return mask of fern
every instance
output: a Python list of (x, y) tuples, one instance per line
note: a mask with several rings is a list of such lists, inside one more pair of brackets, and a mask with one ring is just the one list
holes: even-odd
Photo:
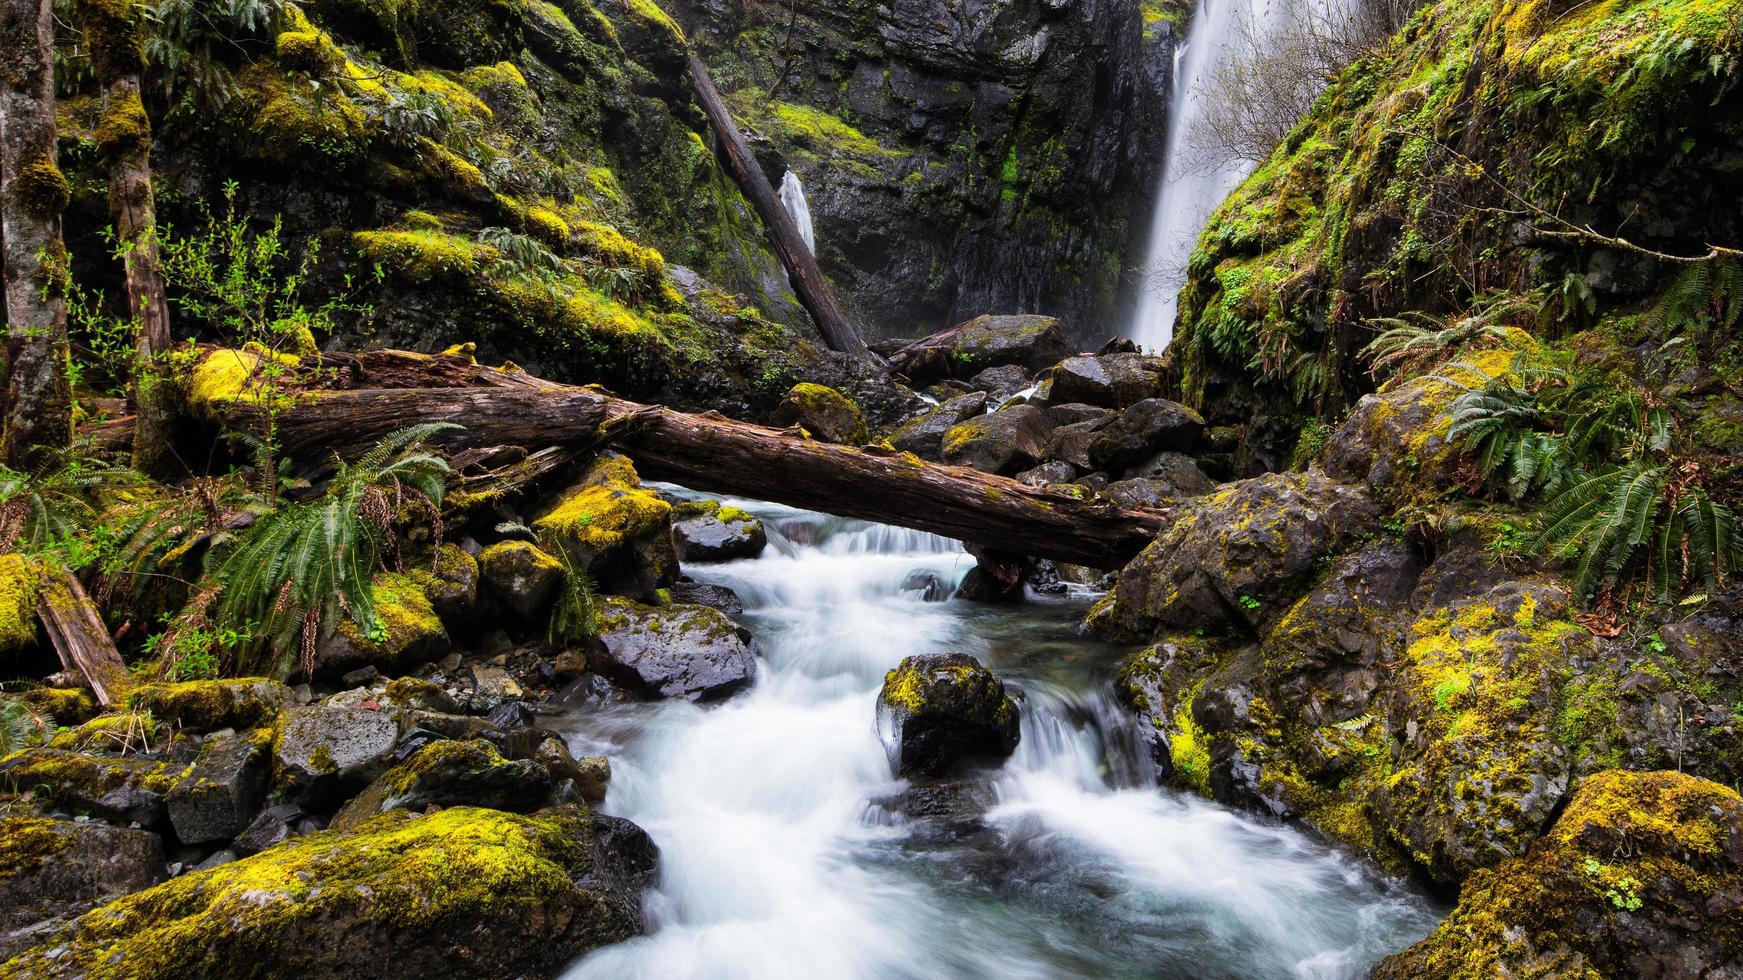
[(583, 642), (598, 633), (598, 603), (594, 583), (561, 542), (554, 542), (555, 546), (549, 549), (557, 556), (563, 567), (563, 577), (560, 590), (548, 621), (547, 640), (554, 645)]
[(1384, 369), (1394, 368), (1400, 371), (1445, 360), (1450, 352), (1473, 342), (1484, 341), (1508, 342), (1510, 331), (1507, 321), (1522, 314), (1536, 315), (1543, 302), (1536, 292), (1523, 294), (1498, 294), (1478, 300), (1470, 313), (1449, 322), (1424, 313), (1411, 311), (1398, 318), (1378, 318), (1367, 322), (1383, 331), (1361, 351), (1370, 361), (1370, 370), (1377, 375)]
[(45, 715), (37, 715), (21, 699), (0, 695), (0, 758), (40, 743), (54, 727), (52, 719)]
[(438, 515), (449, 469), (446, 459), (424, 447), (428, 438), (454, 425), (426, 424), (392, 432), (356, 462), (341, 464), (319, 498), (285, 505), (264, 515), (229, 548), (208, 552), (208, 575), (217, 596), (209, 618), (249, 629), (251, 640), (244, 650), (248, 654), (272, 653), (271, 664), (245, 663), (244, 669), (271, 668), (279, 677), (290, 674), (289, 653), (298, 653), (305, 673), (312, 671), (316, 643), (346, 616), (368, 637), (381, 633), (369, 585), (392, 546), (391, 523), (405, 507), (422, 507)]

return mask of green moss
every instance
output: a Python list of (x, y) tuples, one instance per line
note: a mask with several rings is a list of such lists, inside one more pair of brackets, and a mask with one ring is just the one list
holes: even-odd
[(0, 884), (17, 875), (31, 872), (73, 844), (72, 835), (57, 833), (57, 821), (31, 817), (14, 817), (0, 821)]
[(267, 678), (251, 677), (143, 685), (134, 689), (127, 700), (133, 708), (148, 711), (157, 718), (195, 732), (208, 732), (226, 728), (247, 729), (271, 724), (280, 708), (290, 701), (290, 691), (283, 685)]
[(39, 714), (46, 715), (59, 725), (77, 725), (97, 715), (100, 709), (90, 691), (83, 688), (38, 687), (25, 691), (19, 696), (28, 707)]
[(20, 204), (27, 213), (39, 217), (58, 217), (65, 209), (70, 197), (70, 184), (53, 159), (44, 158), (24, 165), (17, 174), (15, 194)]
[(887, 150), (870, 137), (838, 117), (813, 106), (776, 101), (768, 106), (765, 122), (779, 137), (820, 153), (865, 157), (887, 157), (897, 155), (895, 151)]
[(160, 745), (163, 734), (160, 724), (149, 711), (130, 711), (97, 717), (74, 728), (57, 733), (48, 743), (51, 748), (83, 752), (102, 751), (112, 752), (137, 751)]
[(497, 257), (495, 250), (464, 237), (437, 230), (419, 230), (403, 231), (384, 230), (357, 232), (352, 235), (353, 245), (363, 257), (409, 282), (424, 283), (436, 281), (465, 282)]
[(1188, 696), (1176, 710), (1173, 717), (1173, 730), (1169, 737), (1169, 753), (1177, 778), (1201, 794), (1209, 796), (1210, 754), (1206, 735), (1193, 719), (1191, 711), (1192, 698)]
[(137, 0), (81, 0), (79, 11), (84, 43), (90, 53), (93, 68), (99, 79), (118, 78), (141, 73), (145, 70), (144, 47), (146, 4)]
[(371, 594), (378, 631), (366, 637), (353, 619), (347, 618), (340, 622), (339, 631), (349, 643), (372, 663), (390, 667), (399, 666), (435, 643), (446, 644), (447, 632), (433, 608), (423, 588), (412, 578), (402, 573), (379, 573), (372, 581)]
[(592, 222), (582, 222), (574, 229), (582, 246), (603, 264), (616, 268), (627, 268), (635, 270), (651, 280), (658, 280), (665, 272), (665, 259), (657, 250), (631, 241), (614, 228)]
[(312, 88), (261, 63), (244, 71), (237, 77), (240, 110), (248, 115), (248, 136), (238, 141), (240, 150), (254, 157), (283, 163), (309, 163), (315, 161), (344, 165), (356, 162), (368, 151), (371, 130), (365, 112), (350, 96), (331, 87), (317, 95)]
[(612, 552), (632, 539), (666, 533), (672, 506), (652, 491), (643, 489), (631, 463), (624, 457), (600, 457), (591, 464), (578, 482), (563, 494), (556, 506), (535, 521), (536, 529), (598, 554)]
[(0, 554), (0, 653), (12, 653), (34, 645), (37, 637), (37, 608), (43, 577), (41, 567), (33, 560), (17, 553)]
[(300, 358), (287, 354), (270, 354), (252, 349), (220, 349), (209, 350), (196, 362), (185, 381), (184, 386), (189, 407), (206, 418), (216, 418), (225, 410), (239, 402), (263, 407), (269, 400), (282, 400), (286, 397), (276, 389), (275, 379), (285, 371), (300, 364)]
[(123, 95), (110, 98), (106, 103), (95, 133), (97, 148), (100, 155), (109, 160), (146, 153), (151, 148), (151, 127), (142, 101), (136, 92), (129, 92)]

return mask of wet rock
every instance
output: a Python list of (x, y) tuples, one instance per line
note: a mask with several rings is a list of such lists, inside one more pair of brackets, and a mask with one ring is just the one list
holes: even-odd
[(987, 314), (898, 348), (891, 356), (891, 365), (921, 385), (943, 377), (967, 378), (994, 367), (1013, 366), (1032, 372), (1040, 371), (1072, 353), (1073, 347), (1062, 324), (1052, 317), (1029, 315), (997, 316)]
[(1113, 353), (1104, 355), (1080, 355), (1063, 360), (1054, 371), (1049, 401), (1056, 403), (1081, 403), (1113, 409), (1121, 409), (1157, 395), (1163, 386), (1159, 359), (1136, 353)]
[(610, 762), (607, 758), (598, 756), (575, 759), (561, 738), (549, 737), (543, 740), (535, 751), (533, 758), (547, 768), (557, 783), (571, 786), (578, 799), (590, 805), (603, 804), (611, 776)]
[(970, 387), (986, 392), (995, 404), (1003, 402), (1031, 386), (1031, 373), (1019, 365), (1006, 365), (985, 369), (969, 380)]
[(675, 583), (669, 591), (674, 602), (682, 604), (702, 605), (717, 609), (730, 617), (737, 617), (744, 612), (743, 601), (733, 590), (725, 586), (686, 581)]
[(177, 837), (185, 845), (231, 840), (246, 829), (265, 795), (268, 775), (268, 747), (265, 740), (251, 736), (236, 735), (211, 738), (203, 747), (191, 769), (179, 779), (166, 798), (169, 819)]
[(932, 461), (941, 461), (943, 437), (950, 429), (984, 413), (988, 400), (985, 392), (974, 392), (952, 398), (898, 428), (891, 438), (892, 445), (899, 451), (912, 452), (921, 458)]
[(596, 645), (591, 657), (593, 669), (644, 697), (680, 697), (695, 700), (710, 700), (727, 696), (748, 684), (756, 671), (755, 653), (749, 632), (712, 607), (676, 604), (659, 608), (646, 607), (620, 598), (610, 598), (603, 605)]
[(923, 602), (941, 602), (950, 598), (952, 592), (947, 584), (936, 575), (930, 572), (916, 570), (905, 577), (899, 587), (901, 593), (912, 596)]
[(682, 503), (674, 509), (671, 527), (672, 543), (680, 562), (700, 562), (723, 561), (756, 557), (766, 545), (767, 537), (762, 522), (745, 511), (710, 500)]
[(465, 686), (459, 699), (464, 709), (475, 714), (487, 714), (512, 702), (517, 702), (525, 696), (525, 691), (506, 669), (492, 665), (473, 663), (466, 668), (465, 676), (469, 679), (469, 684)]
[(167, 684), (149, 684), (134, 688), (128, 701), (140, 711), (148, 711), (159, 720), (193, 732), (207, 732), (227, 728), (242, 730), (270, 723), (281, 707), (294, 701), (291, 690), (281, 683), (264, 678), (236, 678)]
[(187, 765), (173, 759), (139, 757), (110, 757), (51, 748), (31, 748), (0, 759), (0, 786), (13, 793), (37, 793), (60, 807), (119, 824), (135, 823), (148, 829), (165, 829), (168, 825), (165, 797)]
[(530, 542), (519, 540), (510, 540), (491, 545), (482, 552), (478, 560), (481, 578), (492, 594), (523, 620), (535, 621), (544, 613), (562, 582), (565, 570), (559, 560)]
[(270, 964), (273, 975), (375, 977), (552, 975), (589, 948), (629, 938), (642, 930), (640, 895), (651, 883), (658, 852), (646, 835), (628, 821), (591, 815), (579, 807), (561, 807), (528, 817), (472, 807), (456, 807), (422, 817), (397, 809), (350, 830), (309, 834), (248, 858), (181, 877), (101, 907), (8, 965), (21, 975), (54, 978), (84, 976), (99, 964), (106, 973), (149, 980), (232, 977), (237, 964)]
[(540, 763), (528, 759), (506, 760), (491, 743), (479, 740), (439, 740), (428, 744), (375, 780), (337, 813), (331, 824), (332, 829), (347, 831), (382, 813), (399, 807), (419, 812), (429, 807), (478, 806), (514, 813), (528, 813), (545, 803), (553, 784), (550, 771)]
[(1045, 457), (1052, 431), (1042, 411), (1030, 405), (1016, 405), (968, 421), (949, 430), (943, 441), (943, 459), (947, 464), (969, 466), (984, 472), (1006, 475), (1032, 467)]
[(1381, 963), (1374, 971), (1375, 980), (1444, 980), (1472, 976), (1719, 978), (1738, 976), (1743, 931), (1743, 799), (1723, 785), (1673, 772), (1608, 771), (1586, 778), (1551, 830), (1524, 854), (1472, 875), (1462, 888), (1459, 904), (1431, 937)]
[(1307, 473), (1274, 474), (1224, 485), (1213, 493), (1181, 504), (1171, 525), (1120, 573), (1115, 590), (1090, 612), (1090, 626), (1106, 633), (1142, 637), (1159, 627), (1219, 629), (1232, 624), (1252, 630), (1293, 602), (1320, 557), (1337, 552), (1378, 525), (1379, 509), (1363, 488), (1338, 483), (1313, 470)]
[(273, 781), (281, 793), (302, 805), (316, 808), (331, 805), (387, 770), (401, 731), (392, 715), (379, 711), (313, 705), (287, 709), (282, 716), (273, 749)]
[(1019, 740), (1019, 720), (1016, 704), (1006, 693), (1005, 685), (973, 657), (963, 654), (932, 654), (905, 658), (900, 665), (887, 674), (879, 697), (878, 728), (893, 770), (898, 776), (939, 775), (965, 756), (1009, 756)]
[(1148, 398), (1129, 406), (1097, 431), (1087, 448), (1091, 469), (1117, 472), (1162, 452), (1190, 451), (1197, 446), (1204, 427), (1203, 418), (1185, 405), (1159, 398)]
[(1035, 487), (1070, 483), (1076, 476), (1076, 468), (1069, 463), (1062, 460), (1051, 460), (1031, 469), (1016, 474), (1015, 479), (1025, 485)]
[(1049, 438), (1045, 455), (1051, 459), (1066, 462), (1081, 471), (1091, 471), (1095, 469), (1091, 462), (1089, 448), (1102, 428), (1108, 423), (1108, 419), (1093, 419), (1086, 421), (1067, 424), (1054, 429)]
[(427, 562), (421, 562), (406, 570), (406, 574), (419, 584), (439, 617), (446, 623), (456, 623), (469, 619), (476, 607), (480, 574), (479, 560), (459, 545), (444, 542)]
[(379, 634), (368, 637), (351, 617), (343, 617), (334, 631), (319, 643), (315, 659), (315, 676), (333, 678), (364, 666), (373, 666), (390, 675), (405, 674), (417, 665), (446, 655), (452, 648), (451, 639), (421, 586), (409, 576), (397, 573), (380, 573), (371, 583), (371, 592)]
[(1050, 423), (1056, 427), (1061, 427), (1089, 422), (1103, 422), (1113, 419), (1114, 411), (1108, 408), (1080, 403), (1049, 404), (1044, 410)]
[(630, 460), (620, 456), (602, 455), (595, 458), (582, 473), (533, 524), (542, 533), (554, 536), (601, 590), (615, 594), (647, 594), (670, 585), (677, 578), (677, 559), (672, 547), (669, 524), (671, 505), (655, 492), (642, 487)]
[(836, 389), (820, 384), (803, 382), (791, 388), (772, 414), (776, 425), (802, 427), (812, 438), (827, 442), (861, 446), (869, 436), (869, 430), (858, 406)]
[(0, 964), (60, 927), (64, 922), (108, 900), (150, 887), (166, 878), (162, 841), (155, 833), (92, 822), (72, 822), (29, 817), (0, 819)]

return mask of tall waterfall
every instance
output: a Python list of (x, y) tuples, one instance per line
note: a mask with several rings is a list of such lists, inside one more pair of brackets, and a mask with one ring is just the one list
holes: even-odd
[(815, 255), (816, 247), (813, 223), (804, 189), (799, 177), (795, 172), (789, 170), (784, 175), (779, 191), (782, 203), (793, 219), (803, 240), (810, 251)]
[[(1214, 83), (1223, 68), (1252, 49), (1242, 41), (1241, 26), (1261, 42), (1274, 37), (1290, 21), (1292, 0), (1198, 0), (1191, 17), (1185, 43), (1176, 49), (1163, 169), (1143, 269), (1145, 275), (1137, 309), (1125, 334), (1144, 348), (1159, 351), (1172, 339), (1178, 290), (1184, 281), (1188, 258), (1210, 214), (1253, 168), (1244, 160), (1195, 160), (1190, 135), (1205, 122)], [(1339, 9), (1349, 0), (1293, 0), (1297, 5)]]

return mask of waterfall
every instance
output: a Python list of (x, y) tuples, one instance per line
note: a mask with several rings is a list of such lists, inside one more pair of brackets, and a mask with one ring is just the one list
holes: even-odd
[(788, 170), (784, 176), (779, 189), (780, 199), (796, 224), (801, 237), (810, 251), (815, 255), (816, 249), (814, 229), (807, 198), (801, 180), (795, 172)]
[(1352, 0), (1197, 0), (1183, 44), (1176, 49), (1163, 164), (1143, 269), (1145, 275), (1136, 311), (1125, 335), (1146, 349), (1161, 351), (1172, 339), (1178, 293), (1191, 252), (1212, 211), (1253, 170), (1252, 162), (1236, 159), (1195, 160), (1193, 132), (1205, 123), (1216, 78), (1226, 67), (1253, 49), (1243, 42), (1243, 25), (1261, 51), (1298, 16), (1317, 14), (1328, 19), (1349, 8)]

